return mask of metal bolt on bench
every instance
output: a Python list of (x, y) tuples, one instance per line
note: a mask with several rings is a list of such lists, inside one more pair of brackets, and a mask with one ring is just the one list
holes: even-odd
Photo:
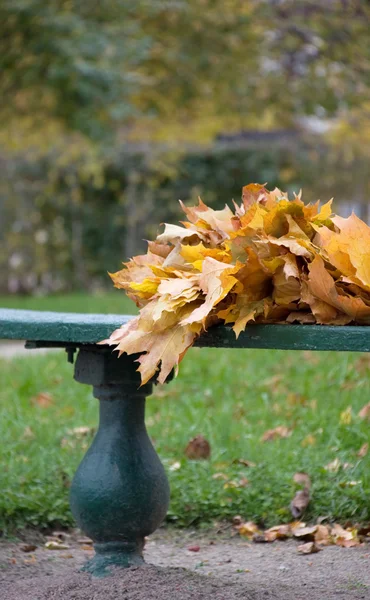
[[(70, 492), (71, 509), (79, 527), (93, 540), (96, 554), (83, 568), (97, 576), (108, 575), (112, 566), (138, 565), (143, 563), (144, 538), (156, 530), (166, 516), (169, 502), (169, 486), (165, 472), (146, 432), (144, 416), (146, 396), (151, 393), (152, 383), (140, 387), (140, 377), (136, 370), (135, 356), (118, 356), (110, 347), (96, 345), (97, 341), (108, 338), (112, 331), (132, 317), (121, 315), (93, 315), (0, 309), (0, 339), (27, 340), (26, 348), (57, 347), (66, 348), (69, 362), (73, 362), (74, 354), (78, 349), (74, 375), (76, 382), (93, 385), (93, 394), (100, 402), (100, 421), (97, 433), (74, 477)], [(217, 326), (199, 338), (195, 345), (205, 347), (281, 349), (300, 350), (370, 351), (370, 327), (358, 326), (335, 326), (274, 324), (270, 325), (250, 325), (237, 339), (229, 327)]]

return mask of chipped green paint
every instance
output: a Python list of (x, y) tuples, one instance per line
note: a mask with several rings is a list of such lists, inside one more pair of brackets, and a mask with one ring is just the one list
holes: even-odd
[[(169, 500), (169, 488), (164, 470), (146, 432), (144, 418), (145, 397), (150, 393), (151, 384), (140, 387), (139, 375), (136, 370), (135, 355), (118, 357), (108, 346), (99, 346), (95, 343), (108, 337), (112, 331), (133, 317), (122, 315), (93, 315), (0, 309), (0, 339), (14, 339), (27, 340), (27, 347), (65, 347), (71, 360), (75, 349), (79, 349), (75, 370), (75, 378), (78, 382), (92, 385), (95, 397), (100, 400), (100, 422), (98, 431), (91, 446), (76, 472), (71, 488), (70, 497), (72, 511), (80, 528), (93, 539), (96, 553), (83, 569), (97, 576), (108, 575), (112, 566), (127, 566), (143, 564), (142, 551), (145, 537), (155, 530), (165, 517)], [(288, 349), (301, 350), (370, 351), (370, 327), (271, 324), (267, 325), (251, 325), (236, 339), (231, 327), (216, 326), (198, 339), (196, 345), (202, 347)]]

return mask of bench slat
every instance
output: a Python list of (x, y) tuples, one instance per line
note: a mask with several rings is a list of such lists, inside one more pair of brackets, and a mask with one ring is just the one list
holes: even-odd
[[(205, 347), (248, 348), (311, 350), (359, 351), (370, 352), (370, 326), (336, 326), (267, 324), (265, 325), (249, 325), (237, 340), (231, 328), (223, 326), (214, 327), (196, 341), (196, 346)], [(0, 339), (16, 339), (34, 342), (54, 342), (64, 346), (75, 344), (93, 344), (108, 337), (112, 331), (133, 317), (129, 315), (112, 315), (52, 312), (5, 309), (0, 309)]]

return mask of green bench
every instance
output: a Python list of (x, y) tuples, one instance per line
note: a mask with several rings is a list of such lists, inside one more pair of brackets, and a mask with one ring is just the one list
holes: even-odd
[[(0, 339), (25, 340), (28, 349), (51, 347), (66, 349), (69, 361), (73, 363), (75, 354), (74, 376), (77, 382), (93, 385), (93, 395), (100, 400), (100, 422), (98, 431), (92, 444), (76, 472), (70, 491), (71, 508), (78, 525), (94, 542), (96, 554), (84, 569), (97, 575), (108, 574), (110, 565), (130, 565), (141, 564), (144, 538), (155, 530), (165, 518), (169, 501), (169, 488), (165, 472), (147, 434), (144, 421), (145, 399), (152, 391), (152, 382), (140, 387), (140, 377), (136, 370), (135, 357), (124, 355), (120, 358), (107, 346), (95, 345), (98, 341), (108, 338), (111, 332), (132, 317), (123, 315), (91, 315), (0, 309)], [(198, 339), (196, 345), (202, 347), (353, 351), (370, 352), (370, 327), (349, 326), (345, 327), (276, 324), (272, 325), (249, 325), (236, 341), (233, 331), (227, 327), (215, 327)]]

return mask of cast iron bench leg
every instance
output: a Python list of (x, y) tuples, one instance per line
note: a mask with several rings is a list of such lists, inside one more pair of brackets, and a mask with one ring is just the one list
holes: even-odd
[(155, 531), (165, 517), (169, 501), (169, 486), (164, 469), (147, 434), (144, 420), (145, 398), (151, 391), (151, 383), (139, 388), (140, 380), (132, 357), (124, 356), (118, 359), (116, 354), (105, 347), (94, 346), (80, 349), (75, 368), (75, 378), (78, 382), (92, 384), (94, 396), (100, 400), (100, 419), (99, 428), (92, 444), (81, 463), (72, 482), (70, 496), (71, 508), (78, 525), (94, 542), (96, 554), (82, 569), (99, 576), (109, 574), (109, 566), (127, 566), (143, 564), (144, 537)]

